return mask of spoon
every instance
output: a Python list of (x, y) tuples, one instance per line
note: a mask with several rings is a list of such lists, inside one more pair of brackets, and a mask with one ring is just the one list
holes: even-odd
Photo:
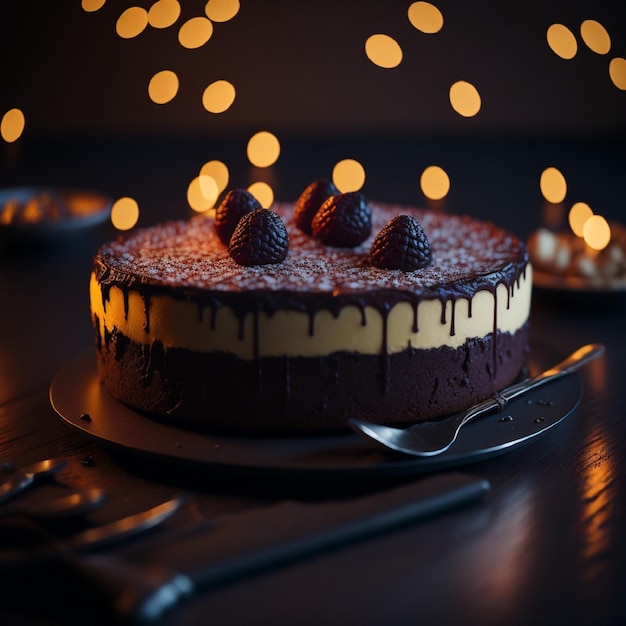
[(91, 511), (102, 504), (106, 498), (105, 492), (101, 489), (94, 488), (83, 491), (79, 491), (56, 497), (39, 499), (33, 502), (6, 506), (0, 509), (0, 517), (23, 516), (43, 520), (52, 520), (78, 516), (82, 515)]
[(67, 461), (63, 459), (46, 459), (18, 469), (7, 481), (0, 485), (0, 504), (12, 497), (23, 491), (41, 478), (55, 474), (67, 465)]
[(477, 417), (494, 410), (502, 410), (510, 400), (542, 385), (572, 373), (604, 352), (604, 346), (600, 344), (588, 344), (575, 351), (563, 361), (533, 378), (528, 378), (507, 388), (488, 399), (466, 410), (439, 420), (422, 422), (406, 428), (391, 427), (354, 418), (349, 419), (350, 426), (359, 434), (385, 448), (414, 456), (425, 457), (437, 455), (447, 450), (456, 439), (461, 427)]

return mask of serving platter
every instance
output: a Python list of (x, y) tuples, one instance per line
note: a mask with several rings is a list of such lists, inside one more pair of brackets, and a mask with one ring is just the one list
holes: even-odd
[[(50, 387), (50, 401), (58, 416), (71, 427), (107, 446), (153, 460), (219, 472), (232, 472), (240, 474), (267, 475), (363, 478), (421, 474), (464, 465), (508, 453), (536, 439), (558, 425), (576, 409), (583, 395), (580, 376), (575, 373), (530, 392), (510, 402), (504, 411), (487, 415), (465, 426), (452, 446), (440, 455), (422, 458), (412, 457), (380, 449), (350, 431), (343, 433), (302, 435), (229, 434), (188, 429), (151, 418), (115, 400), (105, 389), (98, 378), (95, 352), (90, 348), (68, 360), (56, 373)], [(533, 339), (528, 367), (532, 376), (562, 360), (563, 355), (545, 343)]]

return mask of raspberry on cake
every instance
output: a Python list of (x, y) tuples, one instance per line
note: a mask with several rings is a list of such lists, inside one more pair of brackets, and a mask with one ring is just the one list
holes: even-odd
[(310, 235), (311, 233), (311, 223), (313, 218), (321, 206), (329, 197), (340, 194), (333, 182), (322, 178), (314, 181), (305, 188), (295, 203), (293, 216), (294, 224), (302, 231)]
[(362, 194), (358, 192), (349, 192), (329, 197), (320, 207), (311, 221), (311, 232), (312, 236), (328, 246), (341, 247), (355, 247), (367, 239), (371, 233), (371, 209)]
[[(525, 365), (528, 352), (532, 272), (525, 244), (515, 235), (492, 224), (464, 216), (372, 202), (364, 209), (359, 197), (354, 231), (369, 227), (365, 238), (339, 245), (328, 244), (297, 227), (292, 204), (277, 204), (272, 208), (287, 230), (288, 252), (284, 259), (264, 265), (238, 264), (217, 232), (215, 219), (205, 214), (136, 231), (125, 238), (102, 246), (95, 256), (90, 291), (99, 373), (107, 390), (117, 399), (138, 410), (181, 425), (188, 424), (239, 431), (305, 432), (346, 430), (349, 417), (399, 424), (427, 420), (460, 410), (487, 397), (513, 381)], [(379, 268), (370, 255), (380, 246), (390, 258), (411, 250), (408, 258), (431, 259), (420, 268)], [(398, 225), (404, 251), (374, 241), (392, 220), (384, 239), (396, 239)]]
[(379, 268), (394, 269), (400, 269), (406, 271), (414, 271), (428, 266), (432, 260), (429, 242), (420, 224), (412, 215), (398, 215), (390, 220), (376, 236), (372, 245), (370, 256), (373, 265)]
[(228, 192), (216, 210), (215, 219), (215, 229), (218, 236), (223, 243), (228, 245), (237, 225), (242, 217), (246, 214), (262, 208), (257, 199), (247, 189), (233, 189)]
[(231, 256), (238, 264), (248, 266), (273, 264), (283, 262), (288, 252), (288, 233), (279, 215), (267, 209), (260, 208), (242, 216), (237, 225), (229, 242), (228, 249)]

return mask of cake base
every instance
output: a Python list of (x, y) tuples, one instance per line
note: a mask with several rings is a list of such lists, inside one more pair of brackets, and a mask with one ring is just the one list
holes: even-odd
[(183, 349), (166, 349), (158, 342), (148, 345), (131, 341), (119, 332), (108, 334), (98, 349), (98, 365), (100, 376), (112, 396), (134, 408), (177, 424), (239, 431), (308, 432), (348, 429), (348, 418), (356, 417), (374, 422), (400, 425), (432, 419), (462, 410), (486, 398), (514, 381), (524, 367), (528, 356), (529, 328), (527, 323), (514, 334), (500, 333), (470, 340), (458, 348), (410, 349), (387, 355), (373, 355), (339, 352), (320, 358), (290, 357), (261, 357), (250, 362), (225, 353), (198, 353)]

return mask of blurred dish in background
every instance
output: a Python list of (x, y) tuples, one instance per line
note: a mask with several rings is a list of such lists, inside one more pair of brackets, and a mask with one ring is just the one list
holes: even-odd
[(626, 291), (626, 226), (615, 222), (610, 222), (611, 242), (601, 250), (596, 250), (588, 246), (583, 239), (570, 232), (555, 232), (544, 227), (535, 230), (528, 239), (529, 254), (534, 268), (533, 284), (540, 288), (555, 290), (596, 292)]
[(27, 186), (0, 189), (0, 236), (9, 239), (43, 240), (100, 224), (109, 219), (112, 202), (110, 197), (100, 192), (82, 189)]

